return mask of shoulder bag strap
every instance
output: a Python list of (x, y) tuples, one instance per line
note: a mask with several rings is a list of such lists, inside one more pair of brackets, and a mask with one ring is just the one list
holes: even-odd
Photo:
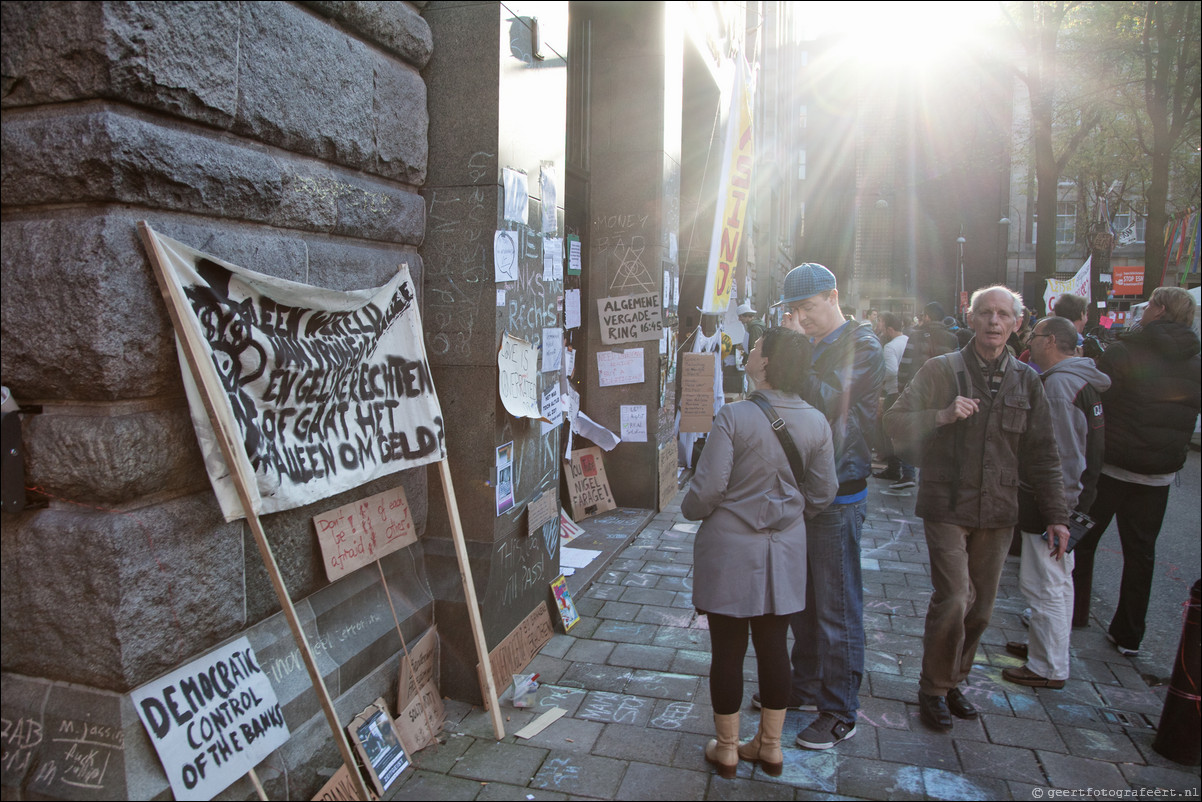
[[(954, 425), (953, 478), (949, 494), (949, 510), (955, 510), (958, 502), (960, 475), (960, 458), (963, 448), (965, 432), (961, 421), (957, 421)], [(957, 380), (957, 394), (964, 397), (971, 397), (971, 392), (966, 374), (966, 366), (962, 351), (954, 350), (948, 354), (950, 364)]]
[(761, 393), (755, 392), (748, 396), (748, 400), (754, 402), (766, 415), (783, 448), (791, 468), (797, 486), (800, 490), (803, 485), (803, 479), (805, 471), (802, 459), (788, 430), (785, 423), (776, 412), (770, 402)]

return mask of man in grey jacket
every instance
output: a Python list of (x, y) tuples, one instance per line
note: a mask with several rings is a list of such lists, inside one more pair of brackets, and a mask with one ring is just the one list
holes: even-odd
[(1008, 353), (1006, 344), (1022, 317), (1021, 299), (1008, 288), (996, 286), (976, 291), (971, 298), (971, 325), (975, 335), (966, 348), (927, 361), (885, 416), (886, 431), (895, 443), (920, 455), (921, 472), (915, 513), (924, 520), (933, 589), (925, 622), (923, 659), (918, 698), (921, 718), (930, 727), (944, 732), (952, 729), (952, 715), (965, 719), (977, 719), (977, 711), (958, 687), (969, 675), (976, 648), (991, 616), (1001, 572), (1018, 516), (1018, 472), (1020, 463), (1033, 486), (1050, 542), (1068, 542), (1067, 512), (1048, 404), (1037, 374)]
[[(1041, 373), (1041, 380), (1048, 398), (1056, 445), (1061, 460), (1066, 508), (1087, 511), (1092, 505), (1103, 461), (1104, 425), (1100, 395), (1110, 387), (1111, 379), (1099, 370), (1091, 359), (1076, 356), (1078, 332), (1071, 319), (1050, 316), (1037, 323), (1029, 341), (1030, 361)], [(1033, 509), (1031, 489), (1024, 483), (1020, 488), (1020, 525), (1023, 530), (1020, 587), (1030, 606), (1029, 643), (1007, 642), (1007, 651), (1025, 660), (1025, 666), (1004, 668), (1003, 678), (1018, 685), (1062, 689), (1069, 675), (1069, 649), (1074, 590), (1073, 581), (1074, 555), (1047, 541), (1039, 515), (1023, 515), (1024, 509)]]

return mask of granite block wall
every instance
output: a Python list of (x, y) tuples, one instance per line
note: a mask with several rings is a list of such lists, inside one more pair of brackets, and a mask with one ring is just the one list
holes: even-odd
[[(0, 373), (22, 410), (29, 506), (3, 518), (0, 560), (5, 792), (64, 798), (154, 798), (170, 792), (127, 692), (234, 636), (248, 635), (275, 687), (293, 737), (260, 772), (273, 798), (308, 798), (341, 763), (255, 545), (244, 522), (225, 523), (212, 495), (189, 419), (170, 324), (136, 229), (140, 219), (169, 236), (236, 264), (293, 280), (340, 290), (378, 286), (406, 262), (421, 288), (428, 143), (427, 87), (421, 73), (434, 49), (421, 4), (372, 2), (243, 3), (11, 2), (2, 14), (0, 209)], [(428, 505), (426, 471), (418, 468), (301, 509), (264, 517), (263, 524), (287, 586), (314, 643), (324, 644), (318, 660), (344, 721), (381, 694), (393, 702), (400, 638), (415, 639), (432, 621), (434, 601), (421, 542), (335, 584), (326, 581), (311, 516), (402, 483), (422, 533)], [(84, 730), (107, 747), (103, 772), (85, 770), (61, 738)], [(240, 781), (222, 795), (242, 799), (253, 792)], [(390, 594), (400, 620), (393, 620), (385, 594)]]

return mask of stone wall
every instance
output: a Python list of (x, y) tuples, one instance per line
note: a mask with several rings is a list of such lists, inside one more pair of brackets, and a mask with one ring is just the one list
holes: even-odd
[[(341, 763), (252, 538), (243, 522), (225, 523), (208, 484), (189, 419), (169, 321), (138, 236), (136, 222), (243, 267), (340, 291), (378, 286), (405, 261), (422, 287), (425, 204), (417, 191), (425, 184), (428, 157), (426, 87), (420, 71), (432, 56), (431, 30), (414, 4), (373, 2), (243, 3), (5, 3), (2, 20), (2, 344), (2, 380), (22, 405), (27, 484), (40, 490), (24, 513), (2, 516), (4, 791), (68, 798), (151, 798), (167, 792), (167, 783), (127, 692), (235, 635), (248, 635), (281, 700), (293, 738), (259, 769), (271, 798), (307, 798)], [(421, 543), (383, 560), (383, 573), (367, 569), (332, 585), (326, 580), (311, 524), (312, 515), (398, 484), (395, 476), (308, 507), (263, 518), (287, 587), (314, 643), (324, 644), (317, 658), (344, 722), (380, 694), (394, 701), (399, 638), (384, 593), (391, 593), (406, 640), (417, 637), (432, 618), (433, 600)], [(104, 772), (88, 771), (85, 785), (69, 783), (82, 769), (56, 735), (77, 731), (86, 723), (103, 743)], [(425, 469), (399, 475), (422, 532), (427, 505)], [(242, 779), (222, 796), (243, 798), (252, 792)]]

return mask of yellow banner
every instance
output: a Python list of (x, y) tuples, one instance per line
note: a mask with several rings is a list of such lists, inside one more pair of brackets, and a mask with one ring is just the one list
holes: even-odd
[(750, 197), (754, 149), (751, 97), (744, 60), (741, 56), (738, 61), (723, 153), (723, 163), (720, 177), (719, 200), (710, 250), (702, 312), (717, 314), (725, 310), (730, 301)]

